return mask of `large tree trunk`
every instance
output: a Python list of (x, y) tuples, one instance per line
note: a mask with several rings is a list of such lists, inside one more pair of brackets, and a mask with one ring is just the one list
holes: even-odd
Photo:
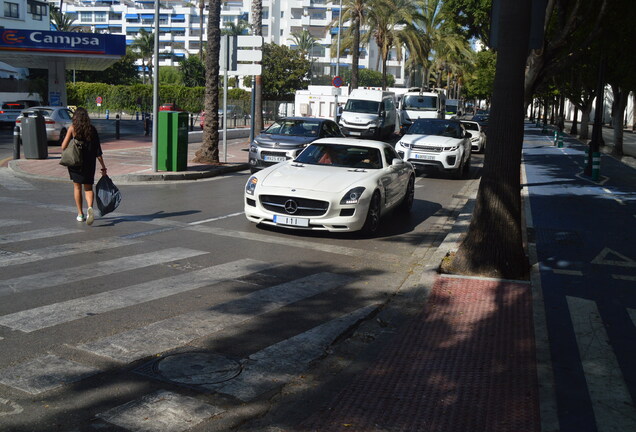
[(359, 65), (360, 35), (360, 20), (359, 16), (355, 13), (352, 23), (353, 38), (351, 76), (350, 88), (355, 90), (358, 86), (358, 79), (359, 73), (358, 69)]
[(570, 134), (576, 136), (578, 133), (578, 107), (576, 106), (575, 105), (573, 118), (572, 123), (572, 125), (570, 129)]
[(220, 27), (220, 18), (221, 0), (209, 0), (209, 12), (207, 30), (207, 52), (205, 58), (206, 71), (205, 108), (206, 115), (204, 120), (203, 139), (201, 146), (195, 154), (194, 162), (204, 163), (219, 164), (219, 150), (218, 146), (219, 142), (219, 117), (218, 113), (219, 107), (219, 75), (220, 69), (219, 65), (220, 39), (221, 34)]
[(524, 76), (529, 40), (531, 0), (521, 0), (514, 2), (501, 2), (499, 48), (492, 103), (489, 132), (489, 144), (486, 148), (483, 172), (475, 208), (469, 229), (451, 264), (452, 270), (458, 273), (517, 279), (527, 277), (529, 266), (522, 244), (520, 178), (521, 153), (523, 141), (524, 109), (527, 105), (524, 99)]
[(612, 89), (614, 97), (612, 109), (612, 122), (613, 128), (614, 148), (613, 153), (619, 156), (623, 156), (623, 136), (624, 130), (623, 120), (626, 106), (628, 100), (629, 92), (623, 89), (618, 86), (612, 85)]
[[(263, 88), (261, 75), (255, 77), (254, 96), (255, 110), (252, 114), (254, 125), (254, 133), (257, 134), (264, 129), (263, 113), (262, 115), (263, 107), (262, 90)], [(252, 25), (252, 34), (256, 36), (262, 36), (262, 13), (263, 9), (262, 4), (262, 0), (253, 0), (252, 5), (252, 16), (253, 20)]]
[(581, 113), (581, 118), (579, 138), (582, 140), (587, 140), (589, 137), (589, 130), (590, 116), (592, 107), (591, 103), (585, 106)]

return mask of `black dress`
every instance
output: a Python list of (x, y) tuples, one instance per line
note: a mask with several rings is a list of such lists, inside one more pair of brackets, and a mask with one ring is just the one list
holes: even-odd
[(90, 140), (83, 141), (82, 149), (83, 163), (80, 167), (68, 167), (70, 178), (74, 183), (85, 184), (94, 184), (97, 157), (102, 156), (102, 151), (98, 134), (95, 128), (92, 126), (92, 136)]

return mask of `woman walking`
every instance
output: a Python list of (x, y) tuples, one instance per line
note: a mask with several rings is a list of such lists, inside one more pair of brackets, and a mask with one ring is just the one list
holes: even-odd
[[(98, 134), (96, 129), (91, 123), (87, 110), (80, 107), (75, 110), (72, 120), (72, 124), (69, 128), (62, 144), (62, 151), (68, 146), (72, 136), (82, 143), (82, 150), (83, 162), (81, 166), (77, 167), (68, 167), (68, 171), (74, 187), (74, 197), (78, 212), (76, 220), (80, 222), (85, 222), (90, 226), (94, 220), (94, 212), (93, 207), (94, 195), (93, 188), (97, 159), (100, 162), (102, 175), (106, 175), (106, 167), (103, 160), (102, 151)], [(86, 216), (84, 215), (83, 208), (82, 189), (84, 189), (84, 193), (88, 208)]]

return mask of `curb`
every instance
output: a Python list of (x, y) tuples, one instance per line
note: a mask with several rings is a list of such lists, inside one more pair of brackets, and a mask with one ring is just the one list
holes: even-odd
[(214, 177), (228, 173), (233, 172), (241, 171), (249, 168), (249, 164), (245, 163), (240, 163), (227, 166), (214, 166), (209, 170), (189, 172), (178, 172), (158, 174), (131, 174), (119, 175), (111, 177), (114, 181), (117, 180), (127, 182), (148, 182), (167, 181), (190, 180), (195, 180)]

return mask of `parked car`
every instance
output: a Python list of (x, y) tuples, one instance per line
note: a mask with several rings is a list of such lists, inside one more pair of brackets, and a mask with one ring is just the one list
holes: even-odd
[(20, 101), (16, 101), (14, 102), (8, 102), (2, 103), (2, 106), (0, 108), (0, 127), (13, 127), (17, 118), (20, 114), (22, 110), (28, 106), (26, 104)]
[(435, 169), (444, 172), (453, 174), (455, 178), (460, 178), (469, 171), (471, 159), (471, 133), (467, 132), (460, 121), (451, 119), (417, 119), (396, 145), (396, 149), (401, 158), (412, 163), (418, 170)]
[(473, 116), (472, 116), (471, 120), (478, 123), (481, 126), (481, 130), (485, 133), (487, 133), (487, 131), (489, 120), (489, 114), (485, 113), (487, 114), (477, 114)]
[(342, 137), (343, 135), (338, 126), (333, 120), (328, 119), (305, 117), (290, 117), (277, 120), (269, 127), (254, 138), (249, 148), (249, 162), (251, 171), (255, 172), (268, 166), (294, 158), (310, 143), (320, 138), (331, 137)]
[(183, 111), (183, 110), (173, 103), (166, 103), (168, 104), (163, 104), (159, 107), (159, 111)]
[(486, 143), (486, 135), (481, 126), (478, 122), (470, 120), (460, 120), (466, 130), (472, 134), (471, 140), (472, 150), (478, 153), (482, 153), (485, 149)]
[(415, 173), (412, 165), (400, 158), (391, 145), (383, 142), (350, 138), (333, 137), (316, 140), (294, 158), (267, 168), (251, 176), (245, 186), (244, 209), (247, 219), (252, 222), (293, 229), (324, 230), (335, 232), (362, 231), (369, 235), (376, 233), (379, 228), (381, 217), (396, 207), (408, 213), (413, 205)]
[(69, 126), (72, 124), (72, 111), (65, 107), (37, 106), (22, 110), (22, 111), (16, 120), (16, 125), (20, 126), (22, 121), (26, 113), (29, 116), (35, 116), (36, 112), (40, 112), (44, 118), (45, 125), (46, 129), (47, 139), (50, 142), (54, 142), (58, 145), (61, 145), (63, 141)]

